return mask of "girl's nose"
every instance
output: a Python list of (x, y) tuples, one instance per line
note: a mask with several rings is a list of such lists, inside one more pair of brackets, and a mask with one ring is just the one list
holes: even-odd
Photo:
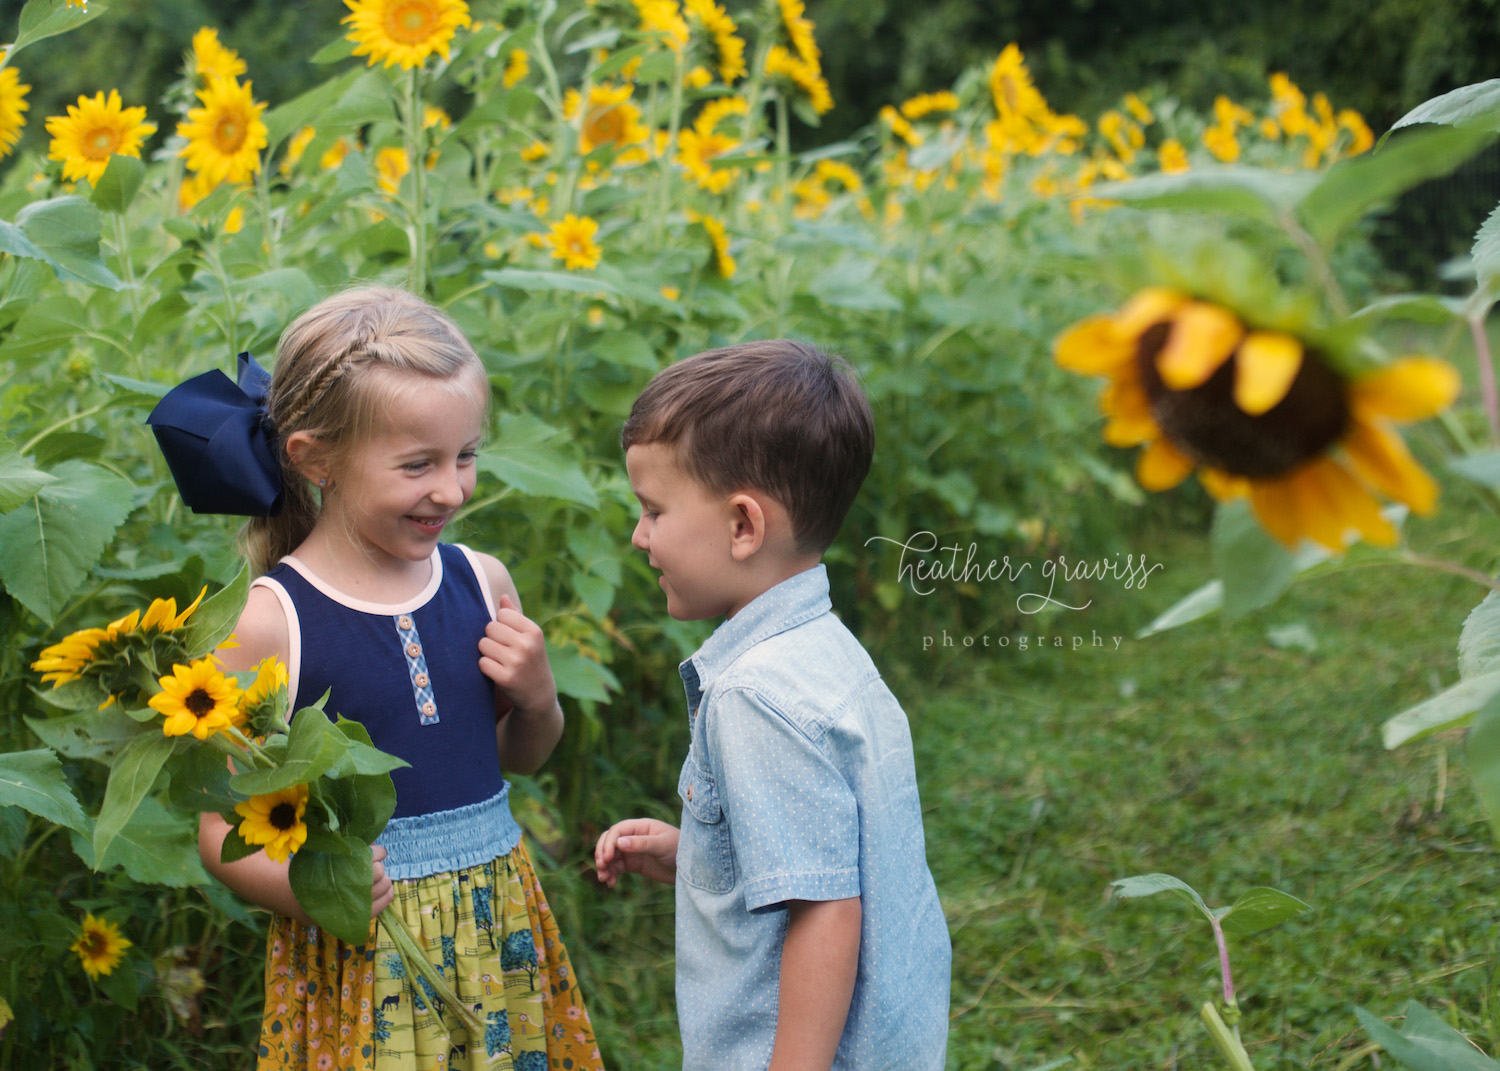
[(464, 503), (463, 481), (456, 466), (445, 470), (428, 496), (437, 504), (456, 508)]

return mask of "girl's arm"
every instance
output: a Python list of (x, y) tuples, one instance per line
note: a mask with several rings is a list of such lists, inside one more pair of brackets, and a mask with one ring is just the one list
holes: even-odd
[(790, 917), (782, 949), (777, 1027), (769, 1071), (829, 1071), (848, 1015), (858, 968), (862, 915), (861, 899), (855, 897), (830, 901), (788, 901)]
[(497, 608), (496, 619), (489, 624), (479, 644), (479, 668), (496, 686), (497, 716), (497, 742), (502, 768), (526, 775), (540, 768), (561, 738), (564, 723), (541, 629), (521, 612), (519, 596), (505, 566), (490, 555), (479, 554)]
[[(275, 863), (262, 850), (228, 865), (221, 861), (222, 843), (232, 828), (218, 813), (206, 812), (200, 815), (199, 856), (208, 872), (246, 901), (306, 923), (312, 922), (301, 908), (291, 890), (288, 875), (289, 863)], [(219, 649), (214, 656), (223, 668), (233, 673), (254, 668), (261, 660), (272, 655), (287, 661), (290, 641), (285, 616), (273, 593), (263, 588), (252, 588), (234, 634), (239, 646)], [(392, 900), (393, 891), (383, 869), (384, 848), (374, 848), (373, 913), (377, 913)]]

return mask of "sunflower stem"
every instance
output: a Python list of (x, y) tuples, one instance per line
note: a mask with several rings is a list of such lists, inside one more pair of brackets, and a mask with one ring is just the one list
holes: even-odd
[(1490, 430), (1492, 443), (1500, 447), (1500, 392), (1497, 388), (1495, 366), (1486, 330), (1487, 308), (1476, 315), (1470, 317), (1468, 321), (1474, 345), (1482, 399)]
[(1445, 559), (1435, 558), (1419, 554), (1403, 547), (1398, 555), (1399, 559), (1407, 564), (1449, 573), (1472, 581), (1495, 592), (1500, 593), (1500, 580), (1492, 578), (1478, 570)]
[[(472, 1009), (461, 1001), (441, 975), (428, 960), (405, 923), (390, 904), (376, 918), (391, 940), (407, 969), (408, 978), (413, 971), (427, 981), (433, 993), (453, 1011), (469, 1034), (470, 1044), (475, 1044), (484, 1037), (485, 1026)], [(414, 995), (419, 994), (419, 986), (412, 980), (411, 988)]]
[(1200, 1011), (1200, 1016), (1211, 1039), (1233, 1071), (1254, 1071), (1253, 1065), (1236, 1031), (1230, 1029), (1211, 1002), (1205, 1002)]
[(790, 175), (790, 146), (789, 111), (785, 94), (778, 91), (775, 98), (776, 120), (776, 170), (777, 188), (781, 195), (781, 203), (779, 207), (781, 218), (780, 224), (783, 232), (790, 228), (791, 216), (791, 198), (788, 191), (788, 186)]
[(1306, 229), (1288, 212), (1278, 215), (1278, 224), (1308, 260), (1319, 283), (1327, 296), (1331, 310), (1338, 319), (1347, 318), (1350, 308), (1324, 250)]
[(661, 243), (671, 202), (671, 181), (673, 166), (673, 153), (677, 151), (680, 131), (684, 75), (684, 53), (678, 50), (674, 55), (674, 62), (669, 115), (669, 136), (660, 160), (659, 205), (656, 222), (657, 244)]
[(422, 111), (420, 83), (421, 66), (412, 68), (408, 82), (404, 122), (406, 147), (410, 167), (412, 200), (409, 212), (408, 228), (411, 256), (408, 279), (410, 290), (420, 296), (425, 295), (427, 250), (425, 161), (422, 150), (424, 117)]

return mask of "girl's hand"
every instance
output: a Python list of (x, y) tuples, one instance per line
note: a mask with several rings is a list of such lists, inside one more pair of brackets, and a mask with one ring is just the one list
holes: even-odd
[(680, 832), (678, 828), (655, 819), (639, 818), (616, 823), (602, 834), (595, 848), (595, 860), (598, 879), (607, 886), (614, 887), (621, 873), (629, 871), (666, 884), (676, 883), (676, 857)]
[(546, 653), (544, 637), (539, 626), (521, 613), (509, 595), (501, 594), (495, 620), (488, 624), (484, 637), (479, 642), (479, 668), (520, 711), (533, 713), (548, 710), (556, 704), (556, 688)]
[(394, 900), (394, 889), (392, 881), (387, 875), (382, 860), (388, 855), (384, 846), (376, 845), (372, 847), (373, 869), (371, 918), (378, 916)]

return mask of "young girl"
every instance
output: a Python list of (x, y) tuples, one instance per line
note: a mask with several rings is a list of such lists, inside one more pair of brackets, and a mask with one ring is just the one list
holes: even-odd
[(563, 720), (539, 627), (522, 614), (515, 585), (499, 560), (438, 539), (445, 525), (472, 494), (490, 390), (482, 365), (456, 326), (439, 310), (400, 290), (365, 288), (330, 297), (294, 321), (280, 340), (263, 425), (284, 474), (280, 512), (248, 523), (249, 555), (260, 570), (235, 631), (239, 646), (218, 653), (227, 669), (243, 670), (274, 654), (288, 667), (292, 710), (330, 692), (326, 710), (363, 722), (377, 746), (411, 763), (394, 773), (398, 809), (375, 847), (372, 917), (391, 903), (461, 998), (488, 1024), (485, 1037), (472, 1037), (414, 992), (396, 953), (372, 920), (368, 944), (349, 947), (311, 923), (291, 892), (287, 866), (259, 853), (227, 865), (219, 861), (228, 823), (210, 812), (200, 822), (200, 854), (209, 871), (244, 898), (271, 910), (259, 1068), (265, 1069), (599, 1068), (601, 1062), (568, 959), (509, 807), (502, 768), (531, 773), (543, 763), (561, 736)]

